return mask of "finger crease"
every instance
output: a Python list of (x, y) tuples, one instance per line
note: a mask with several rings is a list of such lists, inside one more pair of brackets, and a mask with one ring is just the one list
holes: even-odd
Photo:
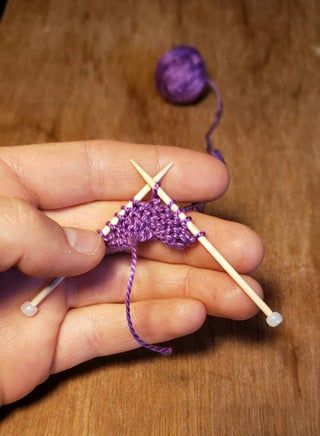
[(88, 189), (91, 199), (95, 199), (94, 190), (94, 170), (93, 172), (94, 166), (94, 161), (92, 157), (92, 146), (89, 142), (85, 142), (84, 145), (84, 149), (86, 161), (87, 177)]
[(85, 333), (85, 340), (89, 348), (92, 352), (94, 357), (99, 356), (103, 356), (104, 342), (104, 336), (100, 324), (101, 320), (93, 316), (87, 322), (89, 327), (84, 329)]
[(184, 279), (184, 285), (183, 290), (184, 288), (183, 295), (185, 298), (189, 298), (190, 296), (190, 277), (193, 267), (189, 266), (186, 269), (186, 271)]

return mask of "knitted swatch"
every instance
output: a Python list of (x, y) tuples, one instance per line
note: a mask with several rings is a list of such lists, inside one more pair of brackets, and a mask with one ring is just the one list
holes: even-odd
[(131, 333), (137, 342), (142, 346), (150, 350), (166, 355), (170, 355), (173, 349), (154, 345), (146, 343), (137, 333), (133, 325), (131, 317), (130, 305), (132, 288), (137, 264), (137, 245), (140, 243), (153, 240), (158, 240), (170, 247), (178, 249), (182, 249), (196, 242), (199, 237), (205, 234), (201, 231), (195, 238), (186, 227), (186, 222), (191, 221), (191, 216), (183, 221), (178, 217), (180, 212), (187, 212), (195, 210), (200, 211), (204, 207), (200, 204), (193, 204), (178, 210), (177, 212), (173, 213), (169, 206), (165, 205), (157, 195), (157, 189), (159, 185), (157, 184), (153, 190), (153, 196), (151, 200), (147, 202), (132, 200), (132, 207), (121, 207), (125, 211), (124, 215), (116, 214), (119, 221), (116, 225), (111, 224), (110, 221), (106, 223), (110, 229), (109, 235), (104, 235), (100, 229), (98, 232), (105, 242), (108, 248), (115, 252), (130, 251), (132, 255), (131, 264), (131, 268), (126, 291), (126, 297), (125, 301), (127, 322)]

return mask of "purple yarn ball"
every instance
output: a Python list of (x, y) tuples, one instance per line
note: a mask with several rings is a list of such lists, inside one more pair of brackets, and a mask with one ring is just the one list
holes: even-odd
[(156, 70), (156, 85), (162, 97), (171, 102), (177, 104), (182, 104), (191, 103), (199, 99), (206, 89), (208, 82), (208, 77), (205, 65), (204, 59), (196, 48), (189, 46), (178, 46), (164, 54), (159, 61)]

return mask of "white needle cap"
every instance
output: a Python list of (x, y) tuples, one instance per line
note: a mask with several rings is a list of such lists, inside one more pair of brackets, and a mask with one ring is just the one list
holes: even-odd
[(266, 320), (267, 324), (271, 327), (275, 327), (282, 323), (283, 319), (282, 315), (281, 314), (277, 312), (273, 312), (271, 315), (266, 318)]
[(28, 302), (23, 303), (20, 308), (21, 308), (22, 313), (27, 316), (30, 317), (34, 316), (38, 311), (38, 310), (37, 306), (33, 305), (31, 302), (27, 301)]

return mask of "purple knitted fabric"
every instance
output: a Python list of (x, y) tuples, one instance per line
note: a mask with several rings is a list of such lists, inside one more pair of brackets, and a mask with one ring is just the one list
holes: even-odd
[(137, 258), (137, 245), (140, 243), (157, 239), (172, 248), (181, 249), (196, 242), (198, 237), (202, 236), (205, 233), (201, 232), (195, 238), (186, 227), (186, 222), (192, 219), (189, 217), (184, 221), (178, 218), (178, 214), (183, 211), (201, 210), (201, 205), (193, 204), (181, 209), (175, 213), (156, 196), (157, 186), (154, 191), (153, 198), (148, 202), (143, 202), (132, 200), (132, 207), (123, 207), (125, 214), (123, 215), (116, 214), (119, 220), (117, 224), (113, 225), (109, 222), (106, 223), (111, 230), (108, 235), (104, 235), (101, 230), (99, 233), (110, 250), (116, 252), (131, 251), (132, 255), (131, 268), (127, 286), (125, 303), (126, 305), (126, 315), (129, 328), (131, 333), (137, 342), (142, 346), (152, 351), (158, 352), (164, 355), (170, 355), (173, 350), (170, 348), (157, 346), (146, 343), (138, 334), (133, 325), (130, 308), (131, 295), (134, 278), (136, 270)]
[(148, 202), (143, 202), (132, 200), (133, 204), (132, 208), (125, 208), (125, 215), (117, 215), (119, 221), (118, 225), (106, 224), (111, 228), (111, 232), (107, 236), (103, 236), (103, 238), (109, 248), (119, 251), (131, 250), (135, 244), (156, 239), (173, 248), (183, 248), (195, 242), (196, 239), (187, 228), (185, 223), (179, 219), (177, 214), (172, 212), (158, 197), (154, 197)]

